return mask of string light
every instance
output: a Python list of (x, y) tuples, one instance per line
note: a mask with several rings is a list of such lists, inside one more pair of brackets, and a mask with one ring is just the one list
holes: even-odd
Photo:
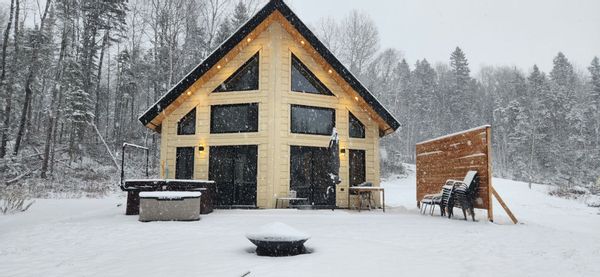
[(247, 42), (250, 42), (251, 40), (251, 38), (247, 38)]
[(217, 65), (217, 69), (221, 69), (221, 65)]
[(305, 44), (304, 40), (301, 40), (300, 42), (303, 46)]
[(333, 72), (330, 68), (328, 71), (329, 74), (332, 74)]

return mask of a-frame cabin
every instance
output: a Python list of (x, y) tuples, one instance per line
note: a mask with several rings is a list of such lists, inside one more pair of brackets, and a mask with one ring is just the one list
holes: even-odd
[(142, 115), (140, 122), (161, 135), (160, 157), (162, 178), (215, 180), (217, 185), (217, 206), (273, 208), (278, 197), (286, 196), (290, 190), (296, 191), (299, 197), (308, 197), (315, 206), (324, 205), (324, 181), (330, 177), (324, 172), (327, 162), (325, 153), (333, 127), (338, 130), (340, 141), (340, 175), (343, 182), (337, 186), (336, 203), (337, 207), (348, 207), (348, 187), (367, 181), (379, 186), (380, 172), (379, 138), (394, 132), (400, 124), (378, 101), (342, 64), (292, 11), (282, 0), (273, 0), (268, 3), (208, 57)]

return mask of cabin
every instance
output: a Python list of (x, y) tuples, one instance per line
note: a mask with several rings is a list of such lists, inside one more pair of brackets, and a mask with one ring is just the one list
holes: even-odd
[(334, 127), (339, 135), (341, 183), (336, 187), (335, 204), (342, 209), (349, 206), (348, 187), (367, 181), (379, 187), (380, 173), (379, 139), (394, 132), (401, 126), (385, 107), (357, 80), (282, 0), (271, 0), (207, 58), (149, 108), (139, 119), (143, 125), (160, 134), (161, 178), (211, 180), (217, 183), (216, 207), (243, 207), (274, 208), (278, 197), (287, 196), (291, 189), (300, 197), (309, 198), (309, 203), (317, 207), (326, 205), (323, 198), (328, 178), (325, 154)]

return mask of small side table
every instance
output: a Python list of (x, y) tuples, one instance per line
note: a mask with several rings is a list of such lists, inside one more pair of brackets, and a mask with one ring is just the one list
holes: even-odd
[[(363, 194), (364, 194), (368, 195), (368, 199), (370, 203), (372, 195), (373, 192), (379, 192), (381, 195), (383, 212), (385, 212), (385, 191), (383, 187), (363, 187), (355, 186), (349, 188), (349, 192), (352, 191), (356, 192), (357, 195), (359, 195), (359, 199), (361, 203), (359, 210), (360, 211), (363, 205)], [(350, 201), (348, 201), (348, 206), (350, 209)], [(370, 208), (370, 204), (369, 202), (369, 206)], [(349, 195), (350, 197), (350, 192)]]

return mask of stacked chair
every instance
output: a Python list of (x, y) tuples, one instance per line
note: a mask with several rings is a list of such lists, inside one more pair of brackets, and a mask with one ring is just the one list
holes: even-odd
[(463, 181), (453, 180), (447, 180), (441, 191), (436, 194), (425, 195), (420, 202), (421, 213), (426, 214), (429, 207), (429, 213), (433, 215), (436, 206), (439, 206), (441, 215), (450, 218), (453, 216), (453, 209), (458, 208), (462, 209), (465, 221), (467, 218), (467, 211), (471, 216), (473, 221), (475, 221), (474, 208), (475, 201), (479, 184), (479, 177), (476, 171), (468, 171)]

